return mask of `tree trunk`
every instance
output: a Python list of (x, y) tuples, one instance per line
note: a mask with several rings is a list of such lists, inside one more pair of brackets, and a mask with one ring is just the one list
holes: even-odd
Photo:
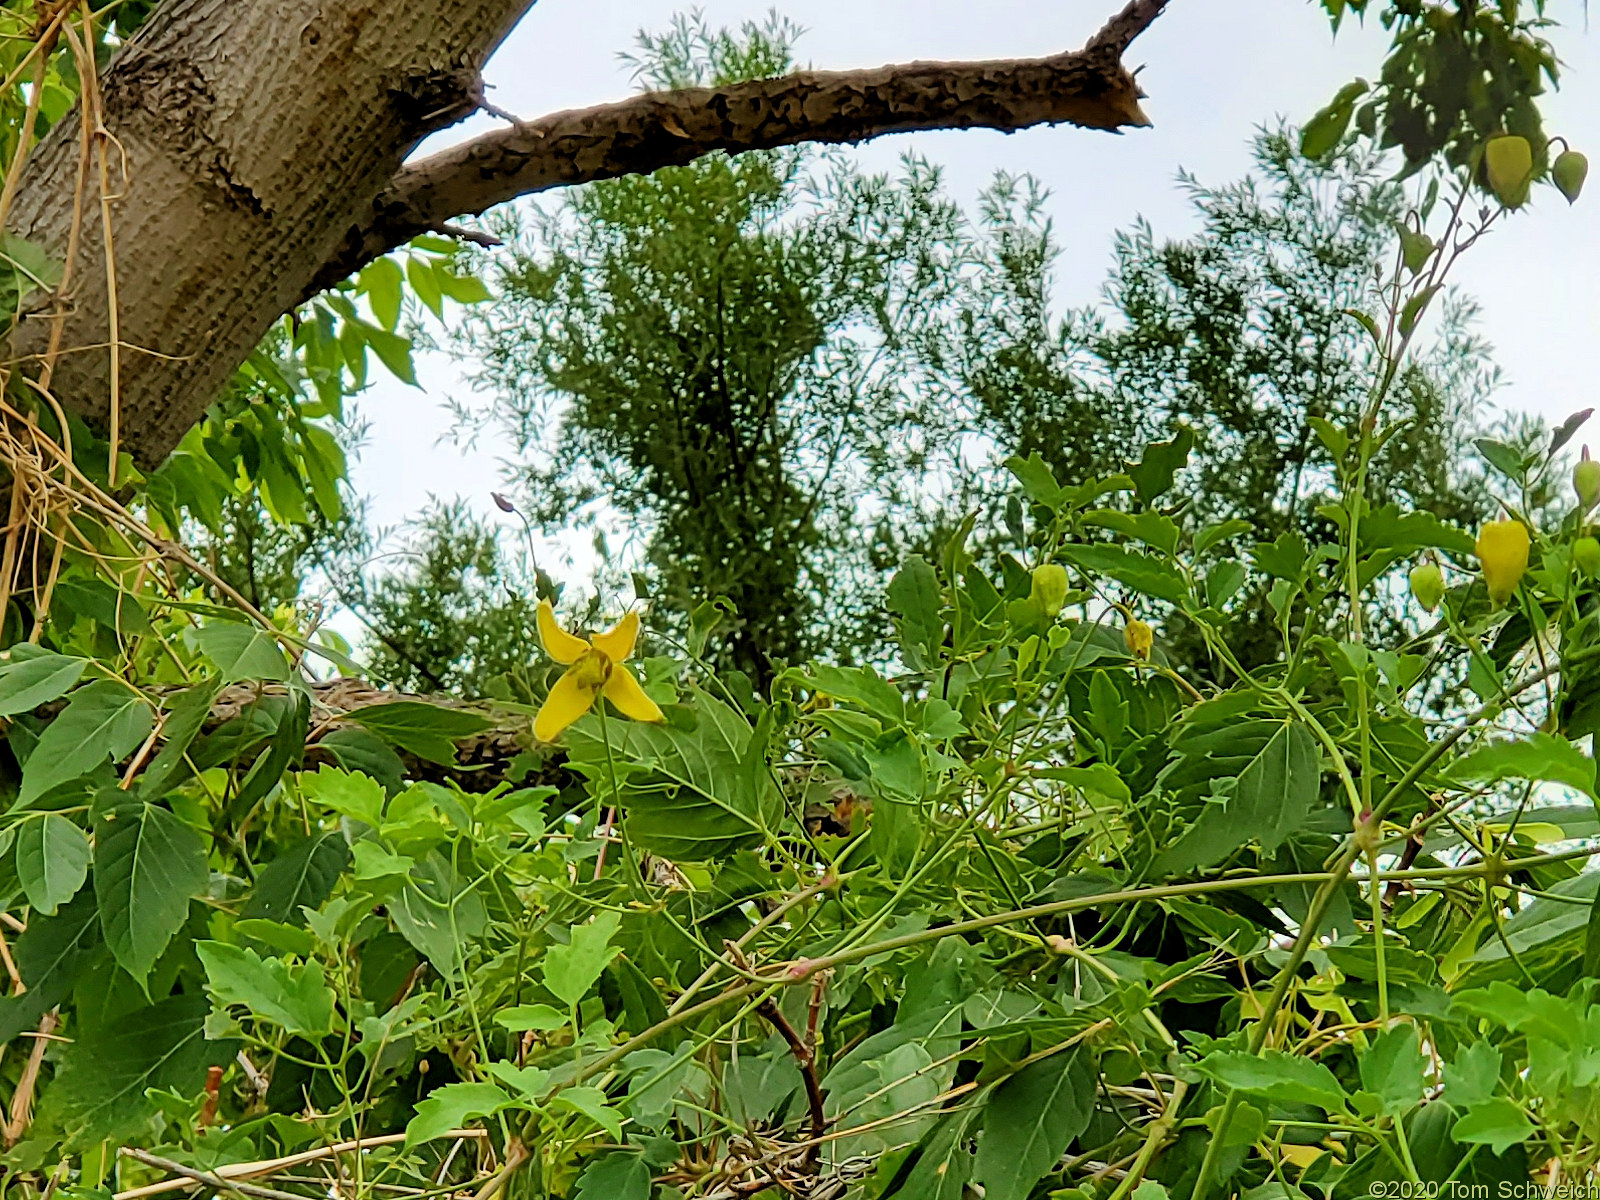
[[(62, 121), (36, 150), (21, 182), (8, 226), (63, 261), (78, 210), (82, 224), (50, 387), (67, 406), (104, 431), (117, 405), (122, 446), (145, 464), (157, 463), (181, 439), (278, 317), (285, 313), (422, 137), (472, 112), (481, 66), (533, 0), (169, 0), (115, 58), (102, 81), (120, 348), (116, 395), (112, 394), (111, 314), (97, 162), (92, 153), (80, 188), (81, 128), (73, 117)], [(21, 355), (44, 354), (55, 322), (47, 311), (24, 320), (12, 348)]]
[(76, 245), (61, 297), (25, 317), (12, 339), (12, 358), (46, 362), (51, 393), (145, 466), (156, 465), (176, 446), (277, 319), (310, 296), (427, 229), (528, 192), (682, 163), (714, 150), (737, 152), (808, 141), (855, 142), (901, 130), (984, 127), (1008, 130), (1054, 121), (1111, 130), (1145, 123), (1138, 86), (1120, 56), (1170, 0), (1129, 0), (1081, 50), (1041, 59), (959, 64), (924, 63), (859, 72), (807, 73), (716, 88), (662, 93), (518, 124), (405, 168), (402, 160), (421, 138), (461, 118), (481, 103), (479, 69), (534, 0), (166, 0), (111, 65), (81, 111), (103, 123), (87, 140), (78, 119), (61, 120), (26, 164), (7, 227), (63, 262)]

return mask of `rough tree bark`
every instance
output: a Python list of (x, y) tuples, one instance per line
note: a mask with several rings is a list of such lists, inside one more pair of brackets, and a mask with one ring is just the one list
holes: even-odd
[[(33, 154), (8, 221), (10, 229), (64, 259), (79, 221), (78, 249), (64, 303), (24, 321), (11, 347), (16, 357), (42, 355), (60, 321), (51, 391), (101, 430), (116, 420), (123, 446), (145, 464), (157, 463), (177, 444), (276, 319), (311, 295), (420, 233), (525, 193), (682, 163), (714, 150), (742, 151), (807, 141), (852, 142), (908, 130), (985, 127), (1008, 131), (1054, 121), (1107, 130), (1146, 124), (1134, 78), (1120, 61), (1130, 42), (1160, 14), (1169, 0), (1131, 0), (1081, 50), (1041, 59), (962, 64), (919, 63), (870, 71), (801, 74), (729, 87), (656, 94), (519, 124), (406, 167), (402, 161), (421, 138), (473, 110), (481, 65), (534, 0), (168, 0), (112, 63), (103, 80), (104, 145), (110, 148), (115, 293), (105, 267), (97, 170), (82, 152), (77, 121), (64, 120)], [(114, 294), (120, 350), (107, 349)]]
[[(274, 320), (296, 303), (310, 279), (422, 137), (472, 112), (481, 66), (534, 0), (168, 0), (112, 62), (100, 84), (112, 172), (112, 232), (121, 340), (119, 402), (123, 445), (146, 463), (160, 461), (195, 422)], [(69, 118), (56, 127), (29, 161), (8, 223), (11, 230), (64, 259), (78, 211), (82, 231), (51, 389), (70, 407), (104, 430), (110, 417), (109, 299), (97, 163), (85, 164), (82, 207), (77, 206), (82, 156), (79, 121)], [(42, 312), (22, 324), (14, 352), (39, 355), (49, 343), (51, 318)]]

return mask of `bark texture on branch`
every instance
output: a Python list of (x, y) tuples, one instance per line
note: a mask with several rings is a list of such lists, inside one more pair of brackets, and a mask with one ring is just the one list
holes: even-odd
[(809, 142), (851, 144), (894, 133), (944, 129), (986, 128), (1010, 132), (1042, 124), (1064, 123), (1108, 132), (1150, 124), (1139, 104), (1142, 92), (1120, 59), (1130, 41), (1159, 15), (1168, 0), (1134, 0), (1080, 50), (1043, 58), (978, 62), (919, 62), (862, 71), (807, 72), (727, 86), (642, 94), (626, 101), (561, 112), (484, 135), (405, 167), (373, 204), (369, 220), (354, 229), (314, 281), (307, 296), (340, 281), (361, 265), (459, 216), (477, 214), (521, 195), (687, 163), (712, 151), (744, 152)]
[[(125, 447), (147, 464), (160, 461), (204, 411), (270, 326), (300, 298), (308, 281), (422, 137), (472, 112), (480, 68), (533, 0), (168, 0), (112, 62), (102, 81), (121, 341), (120, 415)], [(92, 154), (84, 185), (82, 231), (51, 388), (70, 407), (104, 430), (110, 415), (109, 306), (97, 165)], [(8, 225), (61, 260), (68, 249), (80, 176), (81, 123), (71, 116), (58, 124), (28, 163)], [(18, 355), (40, 354), (49, 343), (48, 313), (25, 321), (11, 349)]]
[[(1018, 129), (1057, 121), (1107, 131), (1146, 124), (1136, 82), (1120, 60), (1130, 41), (1158, 16), (1169, 0), (1132, 0), (1080, 50), (1047, 58), (976, 63), (919, 63), (853, 72), (809, 72), (722, 88), (653, 94), (518, 125), (402, 168), (404, 158), (423, 136), (465, 115), (479, 101), (479, 68), (534, 0), (167, 0), (109, 68), (102, 83), (120, 327), (120, 386), (113, 402), (108, 335), (111, 308), (93, 154), (83, 163), (78, 120), (62, 120), (30, 160), (8, 222), (10, 230), (64, 258), (82, 184), (81, 237), (66, 296), (52, 390), (66, 405), (103, 431), (116, 404), (123, 446), (147, 467), (161, 461), (200, 417), (275, 320), (304, 300), (422, 232), (529, 192), (681, 164), (715, 150), (735, 152), (813, 141), (849, 144), (895, 132), (948, 128)], [(12, 343), (13, 357), (39, 356), (49, 344), (52, 317), (44, 311), (23, 322)]]

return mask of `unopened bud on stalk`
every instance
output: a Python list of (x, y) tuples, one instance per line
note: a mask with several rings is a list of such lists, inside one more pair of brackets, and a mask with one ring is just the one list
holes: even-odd
[(1516, 520), (1507, 519), (1487, 523), (1482, 527), (1475, 546), (1491, 601), (1497, 607), (1506, 603), (1514, 593), (1529, 563), (1530, 538), (1526, 527)]
[(1137, 659), (1148, 660), (1153, 646), (1153, 629), (1148, 623), (1136, 618), (1130, 618), (1125, 626), (1124, 633), (1125, 642), (1130, 653)]
[(1590, 458), (1587, 446), (1583, 448), (1581, 461), (1574, 467), (1572, 477), (1573, 486), (1583, 510), (1587, 512), (1600, 502), (1600, 462)]
[(1065, 568), (1059, 564), (1047, 563), (1035, 568), (1032, 573), (1031, 586), (1031, 598), (1037, 603), (1048, 618), (1056, 618), (1064, 605), (1068, 589), (1068, 578)]
[(1441, 569), (1435, 561), (1425, 561), (1414, 567), (1409, 574), (1410, 589), (1414, 597), (1426, 612), (1432, 613), (1437, 609), (1443, 598), (1445, 591), (1445, 582)]

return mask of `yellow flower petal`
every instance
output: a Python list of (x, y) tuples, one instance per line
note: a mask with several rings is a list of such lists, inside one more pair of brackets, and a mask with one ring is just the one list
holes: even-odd
[(614, 663), (620, 663), (632, 654), (636, 644), (640, 626), (640, 620), (636, 610), (627, 614), (611, 630), (593, 636), (590, 643), (603, 653)]
[(1531, 541), (1527, 528), (1516, 520), (1501, 520), (1484, 524), (1475, 546), (1491, 602), (1497, 606), (1504, 604), (1514, 593), (1528, 566)]
[(578, 668), (566, 671), (552, 688), (537, 714), (533, 731), (536, 739), (545, 742), (554, 741), (569, 726), (591, 708), (596, 695), (596, 689), (588, 684), (585, 678), (587, 673)]
[(576, 661), (589, 647), (588, 642), (561, 629), (557, 622), (550, 602), (546, 600), (540, 603), (537, 612), (537, 626), (540, 640), (547, 654), (558, 663), (568, 665)]
[(658, 706), (643, 690), (628, 668), (619, 664), (614, 666), (610, 677), (603, 689), (603, 694), (621, 713), (635, 720), (650, 722), (664, 721), (664, 715)]
[(1127, 621), (1124, 631), (1125, 642), (1129, 651), (1136, 659), (1147, 660), (1150, 656), (1153, 645), (1153, 629), (1148, 623), (1136, 618)]

